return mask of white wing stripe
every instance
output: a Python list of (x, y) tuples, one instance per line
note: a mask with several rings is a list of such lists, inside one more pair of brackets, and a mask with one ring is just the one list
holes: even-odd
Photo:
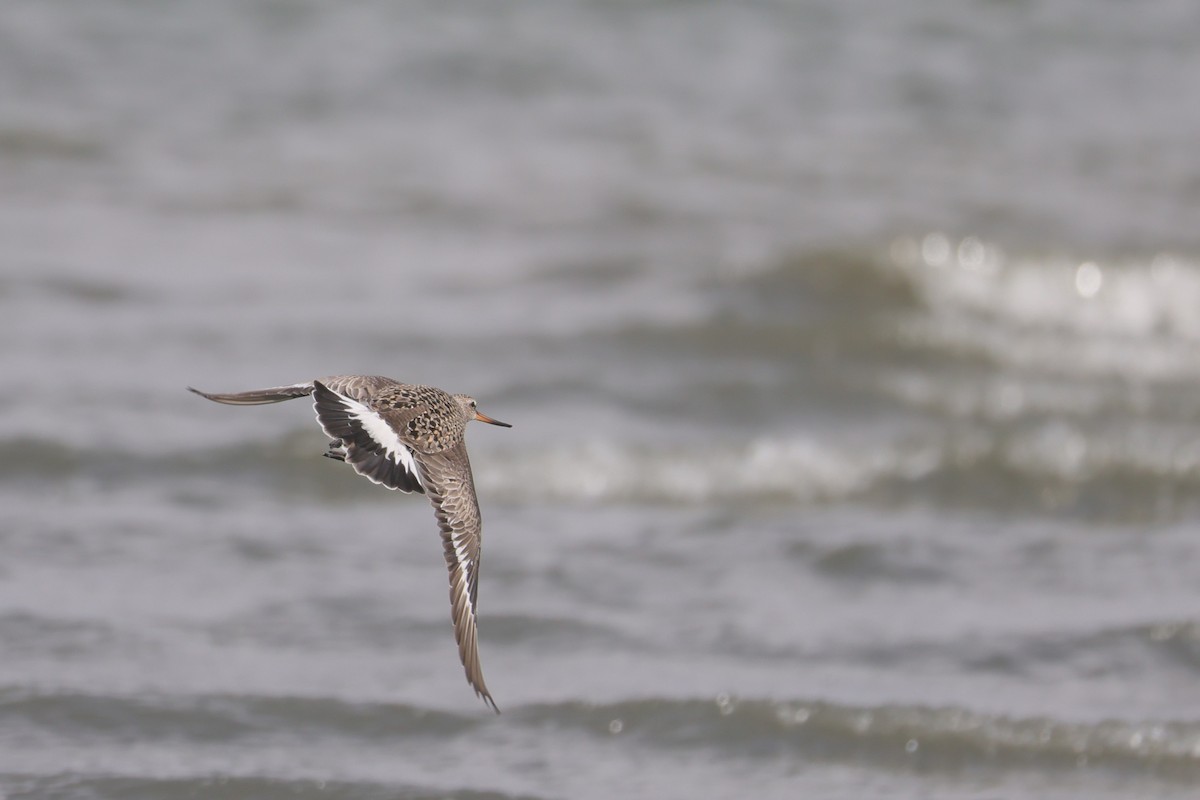
[(337, 395), (350, 414), (362, 425), (364, 430), (373, 440), (381, 445), (392, 460), (402, 465), (407, 472), (415, 476), (423, 488), (425, 484), (410, 449), (402, 443), (397, 432), (376, 413), (366, 406), (344, 395)]
[(457, 562), (461, 573), (461, 589), (465, 605), (473, 618), (475, 613), (470, 593), (470, 588), (473, 565), (468, 553), (466, 544), (469, 537), (463, 533), (457, 532), (451, 535)]

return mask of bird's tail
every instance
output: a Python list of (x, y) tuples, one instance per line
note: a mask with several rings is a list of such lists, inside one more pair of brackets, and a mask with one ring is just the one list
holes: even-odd
[(236, 393), (230, 393), (224, 394), (203, 392), (191, 387), (187, 387), (190, 391), (215, 402), (233, 405), (257, 405), (275, 403), (310, 395), (313, 391), (314, 387), (312, 382), (269, 388)]

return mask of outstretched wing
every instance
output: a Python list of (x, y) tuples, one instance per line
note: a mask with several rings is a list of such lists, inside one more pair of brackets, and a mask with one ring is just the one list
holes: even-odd
[(353, 398), (330, 389), (320, 381), (314, 381), (312, 391), (317, 419), (327, 435), (336, 440), (340, 440), (345, 450), (345, 460), (360, 474), (376, 483), (405, 492), (424, 492), (422, 477), (411, 451), (401, 440), (396, 427), (396, 420), (389, 417), (388, 412), (379, 412)]
[(308, 395), (313, 392), (313, 383), (302, 383), (287, 386), (262, 389), (236, 393), (209, 393), (201, 391), (192, 387), (187, 387), (190, 391), (215, 402), (232, 405), (257, 405), (275, 403)]
[(481, 521), (465, 441), (460, 440), (456, 445), (444, 451), (430, 454), (416, 453), (425, 491), (433, 504), (443, 541), (444, 553), (449, 573), (450, 596), (455, 635), (467, 679), (478, 695), (495, 710), (499, 711), (485, 684), (478, 653), (476, 616), (478, 579), (481, 548)]

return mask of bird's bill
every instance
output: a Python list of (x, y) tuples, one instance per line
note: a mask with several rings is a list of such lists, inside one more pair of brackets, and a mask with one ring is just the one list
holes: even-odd
[(512, 428), (511, 424), (500, 421), (483, 414), (477, 411), (475, 415), (474, 419), (483, 422), (498, 426), (507, 427)]

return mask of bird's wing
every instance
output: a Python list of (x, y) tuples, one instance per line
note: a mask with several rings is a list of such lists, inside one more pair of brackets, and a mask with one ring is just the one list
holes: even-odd
[(312, 391), (317, 419), (327, 435), (342, 442), (345, 449), (345, 460), (361, 475), (376, 483), (405, 492), (424, 492), (422, 476), (411, 450), (401, 439), (402, 422), (394, 412), (379, 411), (347, 395), (331, 389), (319, 381), (314, 381)]
[(290, 399), (306, 396), (313, 392), (313, 383), (303, 383), (286, 386), (262, 389), (236, 393), (207, 393), (188, 386), (188, 390), (214, 402), (233, 405), (257, 405), (281, 402)]
[(478, 579), (481, 549), (481, 521), (465, 441), (460, 440), (455, 446), (438, 453), (416, 453), (425, 491), (433, 504), (443, 540), (445, 557), (449, 572), (450, 596), (455, 635), (467, 679), (478, 695), (495, 710), (499, 711), (485, 684), (478, 654), (476, 616)]

